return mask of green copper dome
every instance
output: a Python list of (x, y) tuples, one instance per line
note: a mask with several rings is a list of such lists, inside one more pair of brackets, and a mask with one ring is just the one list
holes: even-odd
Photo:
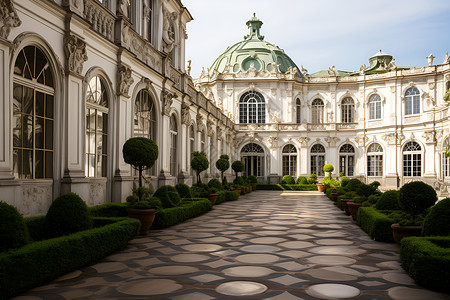
[(249, 34), (245, 36), (243, 41), (237, 43), (232, 46), (227, 48), (225, 52), (218, 57), (209, 69), (210, 73), (218, 72), (219, 73), (225, 73), (230, 72), (232, 73), (245, 72), (251, 68), (255, 68), (258, 72), (275, 72), (278, 64), (278, 71), (282, 73), (286, 73), (290, 67), (296, 68), (298, 73), (301, 73), (298, 67), (282, 49), (268, 42), (264, 41), (264, 36), (260, 35), (260, 29), (263, 23), (255, 15), (246, 23), (249, 28)]

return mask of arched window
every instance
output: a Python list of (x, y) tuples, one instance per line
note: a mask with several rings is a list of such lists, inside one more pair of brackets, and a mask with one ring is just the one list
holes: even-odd
[(345, 144), (340, 148), (339, 155), (339, 172), (343, 172), (345, 177), (346, 176), (354, 176), (354, 166), (355, 150), (353, 146), (349, 144)]
[(296, 123), (300, 124), (301, 122), (301, 102), (299, 98), (297, 98), (296, 101)]
[[(194, 127), (192, 124), (189, 128), (189, 149), (187, 154), (188, 160), (189, 164), (192, 158), (192, 154), (195, 150), (195, 132)], [(193, 175), (194, 175), (193, 169), (191, 167), (190, 169), (190, 174)]]
[(450, 177), (450, 158), (447, 153), (450, 153), (450, 137), (447, 137), (444, 143), (443, 147), (444, 151), (442, 154), (442, 165), (443, 177)]
[(283, 175), (290, 175), (294, 177), (296, 176), (297, 162), (297, 150), (294, 145), (290, 144), (287, 144), (287, 145), (283, 147), (282, 154), (282, 161)]
[(381, 97), (377, 94), (375, 94), (371, 96), (369, 100), (369, 118), (370, 120), (381, 119), (381, 106), (382, 102), (381, 101)]
[(325, 165), (325, 149), (323, 145), (319, 144), (316, 144), (312, 146), (310, 153), (311, 169), (310, 168), (311, 174), (314, 173), (318, 176), (324, 176), (323, 166)]
[(383, 149), (380, 144), (376, 143), (372, 143), (368, 148), (367, 161), (367, 168), (368, 176), (383, 176)]
[(421, 176), (421, 166), (422, 162), (421, 155), (421, 148), (419, 144), (415, 142), (408, 142), (403, 149), (403, 176), (410, 177), (416, 177)]
[(94, 76), (88, 83), (86, 95), (86, 150), (85, 173), (86, 177), (107, 177), (107, 152), (108, 130), (108, 123), (109, 103), (104, 82), (99, 76)]
[(355, 105), (353, 100), (351, 97), (347, 97), (342, 100), (341, 107), (341, 123), (353, 123), (354, 121), (355, 115), (354, 117), (355, 111)]
[(263, 176), (264, 160), (264, 152), (263, 148), (259, 145), (254, 143), (249, 143), (242, 148), (241, 153), (241, 159), (245, 165), (245, 176), (253, 175), (258, 176)]
[[(27, 46), (20, 51), (14, 66), (13, 89), (13, 164), (14, 176), (19, 179), (28, 179), (49, 178), (53, 178), (53, 162), (54, 144), (53, 140), (54, 122), (54, 84), (52, 72), (49, 62), (42, 50), (36, 46)], [(2, 98), (2, 102), (7, 101)]]
[(239, 117), (240, 115), (239, 122), (242, 123), (265, 123), (265, 100), (262, 94), (256, 91), (248, 91), (242, 95), (240, 99), (239, 110)]
[(176, 176), (177, 174), (177, 138), (178, 132), (177, 121), (174, 115), (172, 115), (170, 119), (170, 124), (169, 128), (170, 132), (170, 171), (171, 175)]
[(416, 114), (420, 113), (420, 93), (418, 89), (416, 88), (411, 88), (406, 91), (405, 96), (405, 115)]
[(324, 122), (324, 104), (322, 100), (320, 99), (314, 99), (312, 103), (312, 123), (315, 124), (320, 124)]

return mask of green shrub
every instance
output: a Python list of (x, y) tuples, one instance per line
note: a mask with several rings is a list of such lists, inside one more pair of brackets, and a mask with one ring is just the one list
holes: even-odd
[(314, 173), (312, 173), (307, 179), (308, 184), (314, 184), (318, 182), (317, 179), (317, 175)]
[(385, 214), (379, 211), (372, 207), (360, 207), (358, 211), (356, 223), (372, 238), (377, 241), (384, 242), (394, 242), (393, 237), (391, 225), (395, 222)]
[(329, 177), (324, 177), (322, 180), (322, 184), (325, 186), (331, 186), (331, 178)]
[(234, 161), (231, 166), (233, 171), (235, 171), (236, 178), (238, 177), (238, 173), (244, 171), (245, 167), (245, 164), (241, 161), (237, 160), (239, 161)]
[(195, 185), (191, 187), (191, 192), (193, 196), (198, 197), (208, 197), (208, 188), (206, 184), (206, 189), (202, 187), (197, 186), (199, 185)]
[(296, 184), (300, 184), (305, 185), (303, 184), (308, 184), (308, 181), (306, 177), (304, 176), (299, 176), (297, 179)]
[(402, 266), (411, 277), (419, 284), (428, 288), (448, 293), (450, 285), (450, 237), (408, 237), (401, 240), (400, 257)]
[(371, 205), (375, 205), (378, 201), (380, 197), (380, 196), (373, 194), (371, 195), (367, 198), (367, 199)]
[(329, 199), (333, 201), (332, 193), (332, 189), (330, 188), (326, 190), (326, 195)]
[(357, 189), (356, 192), (359, 194), (357, 195), (363, 196), (367, 198), (371, 195), (375, 193), (376, 189), (374, 186), (362, 183), (361, 183)]
[(204, 152), (198, 152), (196, 151), (192, 153), (193, 157), (191, 161), (191, 167), (196, 171), (197, 179), (197, 183), (201, 183), (201, 180), (200, 173), (208, 169), (209, 165), (209, 161)]
[(430, 213), (426, 217), (424, 221), (423, 227), (423, 231), (422, 236), (450, 236), (450, 198), (445, 198), (437, 203), (432, 207)]
[(166, 228), (202, 214), (212, 209), (212, 203), (207, 199), (192, 202), (190, 201), (183, 201), (183, 205), (178, 207), (169, 208), (158, 210), (151, 228), (154, 229), (159, 229)]
[(331, 174), (334, 170), (334, 166), (331, 164), (325, 164), (323, 167), (323, 171), (327, 173), (329, 173), (328, 176), (329, 177), (331, 178)]
[(180, 196), (175, 188), (169, 185), (165, 185), (158, 188), (158, 190), (154, 193), (153, 197), (156, 197), (160, 199), (162, 203), (162, 207), (165, 208), (170, 208), (178, 206), (181, 200)]
[(0, 202), (0, 252), (6, 251), (10, 249), (20, 248), (30, 242), (30, 238), (29, 234), (28, 229), (22, 216), (17, 210), (16, 208), (4, 202)]
[(126, 209), (127, 205), (126, 203), (108, 203), (104, 204), (88, 208), (89, 213), (94, 217), (126, 217), (127, 213)]
[(370, 185), (374, 188), (376, 189), (374, 190), (378, 189), (378, 187), (382, 184), (378, 181), (374, 181), (369, 184)]
[(314, 184), (301, 185), (297, 184), (290, 185), (286, 184), (258, 184), (257, 186), (257, 190), (285, 190), (306, 191), (317, 191), (317, 186)]
[(356, 179), (350, 179), (346, 185), (345, 186), (346, 191), (357, 191), (359, 187), (363, 184), (360, 180)]
[(338, 189), (337, 188), (341, 187), (341, 185), (340, 181), (336, 180), (337, 179), (332, 178), (330, 182), (330, 186), (334, 189)]
[(32, 217), (24, 218), (24, 221), (28, 230), (30, 238), (33, 242), (42, 240), (46, 238), (45, 227), (45, 216), (38, 216), (36, 217)]
[(230, 166), (229, 157), (228, 155), (221, 155), (219, 159), (219, 160), (216, 161), (216, 168), (220, 170), (221, 171), (221, 175), (222, 183), (224, 183), (224, 172), (229, 169)]
[(376, 208), (380, 210), (399, 210), (400, 208), (399, 204), (398, 203), (399, 196), (399, 192), (395, 190), (389, 190), (385, 192), (384, 192), (376, 203)]
[(341, 177), (340, 179), (341, 183), (341, 187), (345, 187), (349, 182), (350, 180), (350, 178), (343, 176), (345, 177)]
[(417, 215), (424, 213), (426, 209), (434, 205), (437, 200), (437, 195), (435, 190), (429, 185), (423, 182), (419, 181), (414, 181), (416, 182), (411, 182), (404, 185), (400, 188), (399, 199), (399, 203), (402, 210), (406, 212), (412, 216), (414, 222)]
[(47, 213), (45, 219), (45, 228), (48, 239), (49, 238), (57, 237), (74, 233), (81, 231), (87, 230), (92, 228), (92, 220), (88, 211), (87, 205), (85, 203), (76, 193), (68, 193), (60, 196), (54, 200)]
[(225, 195), (226, 201), (235, 201), (239, 199), (239, 193), (236, 191), (226, 191)]
[(162, 209), (162, 203), (160, 199), (156, 197), (152, 197), (150, 198), (144, 198), (143, 200), (135, 202), (129, 204), (128, 207), (134, 209)]
[[(16, 250), (0, 253), (0, 299), (7, 299), (26, 291), (34, 287), (42, 285), (63, 275), (76, 270), (82, 267), (92, 264), (118, 250), (125, 248), (129, 240), (133, 239), (138, 233), (140, 223), (137, 219), (123, 218), (119, 218), (114, 220), (109, 220), (112, 224), (102, 227), (79, 232), (66, 236), (32, 243), (24, 246)], [(99, 223), (106, 223), (103, 217)]]
[(209, 187), (211, 188), (208, 188), (208, 194), (217, 194), (217, 193), (219, 190), (213, 187)]
[(368, 200), (365, 196), (358, 195), (358, 196), (353, 197), (353, 202), (356, 203), (362, 204), (364, 202)]
[(248, 175), (248, 179), (247, 177), (249, 183), (257, 183), (257, 177), (254, 175), (250, 175), (249, 177)]
[(295, 184), (295, 182), (294, 178), (290, 175), (284, 175), (282, 179), (281, 184)]
[(223, 187), (220, 181), (216, 179), (211, 179), (208, 183), (208, 187), (210, 188), (214, 188), (218, 190), (222, 190), (223, 188)]
[(181, 183), (179, 183), (175, 185), (175, 187), (181, 199), (188, 198), (192, 198), (193, 196), (192, 191), (191, 193), (191, 189), (187, 184)]
[(222, 190), (222, 191), (217, 192), (218, 196), (216, 200), (215, 205), (222, 204), (220, 203), (226, 202), (226, 193), (230, 191)]
[(237, 185), (244, 185), (244, 181), (242, 177), (240, 176), (238, 176), (234, 179), (233, 183)]
[(395, 224), (396, 223), (402, 226), (409, 226), (413, 225), (422, 226), (426, 214), (420, 214), (415, 217), (415, 220), (410, 214), (400, 210), (401, 211), (392, 211), (388, 214), (387, 214), (389, 218), (393, 220)]

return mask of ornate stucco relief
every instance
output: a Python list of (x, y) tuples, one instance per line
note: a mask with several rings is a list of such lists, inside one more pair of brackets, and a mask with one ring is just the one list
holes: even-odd
[(88, 59), (86, 48), (86, 43), (80, 38), (73, 35), (69, 35), (64, 38), (66, 61), (67, 70), (76, 74), (81, 75), (83, 69), (83, 65)]

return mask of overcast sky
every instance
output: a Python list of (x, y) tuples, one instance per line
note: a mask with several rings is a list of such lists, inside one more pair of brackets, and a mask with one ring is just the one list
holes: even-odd
[(363, 64), (368, 65), (368, 58), (380, 50), (395, 57), (397, 66), (412, 66), (419, 67), (427, 65), (426, 57), (431, 53), (436, 57), (435, 63), (442, 63), (446, 51), (450, 51), (450, 0), (378, 0), (374, 1), (354, 0), (182, 0), (183, 4), (187, 7), (194, 19), (187, 26), (188, 36), (186, 54), (186, 60), (192, 60), (192, 68), (191, 75), (195, 78), (199, 76), (202, 67), (208, 68), (226, 48), (242, 40), (248, 32), (246, 21), (250, 19), (253, 13), (264, 23), (261, 30), (265, 40), (282, 48), (300, 68), (302, 64), (311, 74), (335, 65), (337, 70), (351, 71), (356, 70)]

